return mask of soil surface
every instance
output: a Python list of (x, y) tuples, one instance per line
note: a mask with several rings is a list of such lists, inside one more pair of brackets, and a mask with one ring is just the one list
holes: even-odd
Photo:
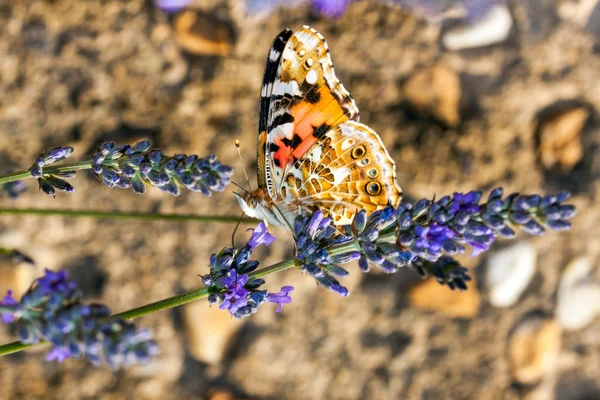
[[(441, 311), (423, 311), (411, 303), (406, 292), (421, 281), (412, 270), (387, 275), (374, 271), (365, 275), (354, 266), (345, 281), (352, 294), (346, 299), (317, 287), (312, 279), (294, 270), (269, 277), (266, 286), (274, 291), (287, 284), (294, 285), (293, 301), (278, 314), (268, 305), (240, 323), (203, 302), (143, 318), (139, 324), (152, 328), (162, 351), (158, 359), (147, 366), (117, 371), (92, 367), (86, 360), (69, 360), (61, 364), (44, 362), (44, 346), (0, 359), (0, 398), (50, 399), (110, 398), (313, 399), (508, 399), (535, 398), (590, 399), (600, 396), (600, 317), (582, 329), (561, 332), (560, 354), (538, 383), (520, 384), (513, 377), (507, 349), (510, 335), (518, 322), (533, 312), (553, 318), (561, 273), (572, 259), (585, 254), (597, 266), (600, 259), (600, 118), (600, 37), (575, 20), (563, 17), (559, 10), (569, 2), (526, 0), (508, 6), (514, 23), (505, 41), (481, 48), (451, 51), (444, 48), (440, 38), (456, 24), (432, 22), (400, 9), (373, 2), (356, 2), (337, 21), (318, 16), (305, 7), (275, 11), (267, 17), (247, 16), (240, 1), (200, 1), (193, 7), (199, 22), (188, 33), (182, 20), (156, 9), (151, 1), (89, 0), (1, 1), (0, 9), (0, 174), (28, 168), (43, 148), (67, 144), (76, 148), (72, 160), (84, 159), (105, 139), (128, 144), (145, 137), (167, 153), (216, 154), (222, 162), (236, 167), (235, 181), (244, 182), (234, 141), (237, 137), (254, 186), (255, 152), (260, 86), (269, 45), (280, 30), (310, 24), (328, 40), (337, 74), (361, 109), (361, 121), (377, 131), (397, 164), (398, 181), (408, 199), (502, 186), (507, 190), (528, 193), (570, 190), (579, 212), (570, 231), (538, 237), (518, 236), (533, 245), (537, 253), (536, 273), (515, 305), (499, 309), (490, 304), (485, 283), (486, 257), (460, 258), (477, 278), (470, 290), (481, 295), (481, 304), (472, 317), (455, 318)], [(36, 259), (35, 276), (45, 268), (67, 268), (90, 301), (102, 301), (118, 312), (199, 287), (211, 253), (230, 245), (233, 225), (5, 215), (0, 216), (0, 246), (17, 248)], [(107, 189), (86, 170), (73, 181), (76, 192), (49, 197), (39, 192), (33, 179), (17, 201), (0, 196), (1, 207), (60, 208), (238, 216), (241, 212), (230, 190), (209, 198), (186, 192), (174, 198), (151, 187), (143, 197), (128, 190)], [(576, 141), (575, 150), (562, 157), (542, 156), (539, 150), (561, 152), (568, 145), (540, 145), (543, 127), (573, 109), (584, 109), (588, 118), (566, 141)], [(284, 229), (274, 229), (278, 242), (258, 255), (265, 266), (291, 256), (293, 247)], [(185, 40), (205, 40), (210, 44), (184, 49)], [(1, 343), (15, 340), (8, 330), (1, 329)], [(244, 241), (243, 228), (236, 239)], [(591, 277), (600, 278), (597, 267)]]

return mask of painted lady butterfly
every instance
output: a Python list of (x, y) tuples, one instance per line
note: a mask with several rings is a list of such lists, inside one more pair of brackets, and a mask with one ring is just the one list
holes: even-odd
[(327, 44), (322, 35), (312, 28), (305, 26), (296, 31), (285, 30), (279, 34), (272, 44), (268, 57), (261, 91), (258, 148), (258, 190), (236, 196), (244, 212), (251, 217), (258, 218), (274, 225), (291, 228), (297, 215), (320, 210), (333, 219), (335, 225), (343, 225), (351, 222), (356, 212), (362, 209), (372, 212), (389, 204), (397, 206), (402, 197), (402, 192), (396, 181), (395, 165), (377, 134), (367, 126), (359, 123), (359, 112), (353, 99), (335, 75)]

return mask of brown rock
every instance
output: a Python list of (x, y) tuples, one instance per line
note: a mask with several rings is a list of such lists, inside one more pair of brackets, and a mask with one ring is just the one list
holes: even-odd
[(461, 90), (460, 79), (457, 73), (449, 67), (442, 64), (439, 64), (416, 73), (404, 84), (403, 90), (404, 94), (408, 100), (417, 110), (430, 115), (451, 127), (457, 126), (460, 122), (460, 110)]
[(528, 317), (519, 323), (513, 332), (509, 340), (508, 354), (513, 378), (517, 381), (523, 384), (533, 384), (539, 381), (552, 370), (561, 348), (561, 330), (559, 324), (554, 320), (541, 317)]
[(429, 311), (435, 311), (452, 317), (465, 318), (473, 318), (477, 313), (480, 306), (481, 300), (474, 281), (469, 282), (469, 289), (463, 292), (456, 290), (452, 290), (446, 286), (442, 286), (434, 278), (429, 278), (409, 290), (408, 295), (409, 300), (416, 308)]
[(36, 277), (37, 271), (35, 267), (25, 262), (16, 263), (5, 259), (0, 261), (0, 297), (4, 296), (8, 290), (12, 290), (14, 298), (19, 299), (29, 288)]
[(577, 107), (559, 113), (539, 123), (538, 134), (539, 145), (538, 149), (541, 163), (545, 168), (549, 169), (557, 167), (563, 170), (569, 170), (575, 166), (581, 159), (583, 155), (583, 149), (580, 136), (585, 123), (590, 115), (590, 111), (583, 107)]
[(223, 358), (230, 346), (234, 337), (241, 327), (244, 321), (233, 318), (227, 310), (220, 310), (217, 306), (210, 307), (206, 301), (198, 301), (187, 305), (183, 309), (185, 330), (188, 346), (191, 353), (195, 358), (209, 364), (218, 364)]
[(225, 56), (230, 54), (233, 47), (233, 32), (227, 23), (211, 15), (204, 14), (197, 10), (192, 10), (188, 9), (177, 15), (174, 22), (174, 27), (178, 44), (185, 50), (190, 53), (198, 55), (212, 55)]

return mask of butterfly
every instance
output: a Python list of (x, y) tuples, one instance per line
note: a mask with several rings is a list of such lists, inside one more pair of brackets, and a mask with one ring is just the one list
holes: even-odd
[(296, 216), (320, 210), (332, 219), (335, 225), (345, 225), (351, 223), (355, 214), (363, 208), (369, 213), (389, 205), (396, 207), (402, 198), (402, 191), (396, 181), (395, 165), (378, 134), (359, 121), (359, 111), (354, 100), (335, 75), (329, 49), (324, 37), (311, 27), (304, 26), (295, 31), (285, 29), (275, 39), (268, 54), (260, 99), (257, 163), (258, 189), (241, 195), (235, 194), (242, 209), (248, 216), (263, 220), (267, 223), (292, 229)]

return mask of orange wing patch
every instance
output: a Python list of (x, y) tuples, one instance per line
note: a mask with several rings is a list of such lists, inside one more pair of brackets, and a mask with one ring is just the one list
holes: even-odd
[(280, 195), (278, 188), (282, 184), (286, 169), (310, 149), (331, 128), (347, 120), (358, 120), (358, 110), (352, 98), (335, 75), (327, 44), (322, 36), (312, 28), (303, 27), (292, 35), (287, 42), (280, 58), (280, 63), (276, 78), (270, 89), (272, 100), (270, 105), (266, 152), (266, 161), (273, 163), (273, 177), (275, 181), (275, 191), (271, 195)]

